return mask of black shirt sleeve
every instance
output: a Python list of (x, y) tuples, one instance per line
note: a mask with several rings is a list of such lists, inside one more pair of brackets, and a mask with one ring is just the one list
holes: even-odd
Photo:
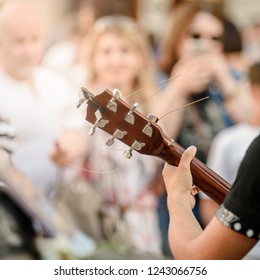
[(260, 136), (259, 134), (251, 144), (247, 151), (238, 171), (237, 177), (229, 193), (221, 206), (216, 213), (216, 217), (226, 226), (248, 237), (256, 239), (260, 239), (260, 163)]

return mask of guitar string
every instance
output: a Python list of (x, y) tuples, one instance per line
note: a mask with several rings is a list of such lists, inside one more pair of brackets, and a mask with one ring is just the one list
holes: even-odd
[[(78, 170), (90, 173), (103, 174), (107, 174), (115, 172), (120, 169), (120, 166), (111, 170), (104, 171), (100, 171), (88, 169), (78, 166), (74, 164), (68, 164), (68, 166), (78, 169)], [(113, 151), (120, 151), (120, 152), (126, 149), (127, 149), (127, 145), (123, 145), (125, 146), (121, 148), (112, 148), (110, 147), (106, 150)]]
[(74, 164), (68, 164), (68, 166), (78, 169), (78, 170), (90, 173), (105, 174), (107, 174), (115, 172), (121, 168), (119, 167), (115, 168), (111, 170), (105, 171), (96, 171), (88, 169), (78, 166), (77, 166)]
[[(184, 74), (177, 74), (177, 75), (168, 79), (166, 79), (156, 83), (153, 83), (151, 86), (154, 85), (159, 86), (157, 85), (164, 84), (179, 77)], [(128, 95), (124, 96), (124, 98), (128, 98), (133, 96), (140, 92), (148, 87), (149, 87), (149, 85), (148, 85), (144, 87), (140, 89), (139, 89)], [(142, 108), (150, 102), (153, 97), (159, 93), (162, 88), (163, 87), (159, 87), (159, 88), (144, 104), (139, 108)]]
[[(162, 87), (159, 87), (157, 91), (149, 98), (148, 97), (147, 101), (142, 104), (139, 108), (141, 109), (145, 107), (152, 99), (152, 98), (158, 94), (162, 89)], [(173, 77), (162, 81), (156, 84), (160, 84), (168, 82), (174, 79), (176, 79), (184, 74), (177, 74), (177, 75)]]
[(167, 116), (172, 113), (173, 113), (178, 110), (182, 109), (186, 107), (194, 104), (200, 102), (209, 98), (209, 96), (207, 96), (203, 98), (197, 100), (184, 105), (173, 110), (163, 115), (159, 118), (158, 117), (158, 121), (159, 121), (163, 118)]

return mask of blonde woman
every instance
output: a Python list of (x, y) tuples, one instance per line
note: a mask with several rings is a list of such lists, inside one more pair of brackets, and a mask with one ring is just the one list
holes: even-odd
[[(109, 136), (98, 129), (94, 135), (89, 137), (87, 141), (87, 162), (91, 173), (87, 173), (90, 183), (101, 194), (106, 214), (110, 212), (124, 223), (129, 243), (136, 250), (143, 253), (161, 254), (161, 241), (157, 213), (157, 197), (151, 189), (151, 184), (154, 178), (156, 165), (152, 158), (139, 155), (138, 153), (133, 153), (132, 159), (126, 159), (123, 152), (126, 147), (121, 143), (117, 142), (110, 148), (105, 144)], [(138, 101), (140, 110), (145, 114), (149, 113), (149, 99), (156, 91), (152, 74), (153, 69), (151, 53), (148, 39), (134, 20), (124, 16), (113, 15), (98, 19), (86, 39), (85, 49), (86, 53), (86, 78), (85, 85), (92, 93), (97, 94), (103, 92), (105, 88), (112, 90), (116, 88), (122, 93), (123, 99), (130, 105)]]
[[(149, 187), (154, 175), (155, 165), (152, 159), (134, 153), (131, 159), (126, 159), (123, 153), (125, 148), (123, 144), (117, 142), (110, 148), (105, 145), (109, 136), (98, 130), (93, 136), (88, 139), (88, 163), (90, 169), (97, 172), (92, 173), (90, 182), (101, 194), (107, 210), (118, 210), (127, 228), (128, 241), (137, 250), (141, 252), (159, 254), (161, 253), (161, 245), (156, 206), (157, 202), (156, 196)], [(156, 91), (152, 74), (152, 59), (148, 40), (133, 19), (123, 16), (105, 16), (96, 21), (92, 31), (86, 39), (86, 48), (87, 52), (86, 61), (87, 68), (86, 87), (96, 94), (102, 92), (105, 88), (112, 89), (117, 88), (122, 94), (125, 101), (131, 105), (138, 102), (143, 113), (149, 113), (149, 99)]]

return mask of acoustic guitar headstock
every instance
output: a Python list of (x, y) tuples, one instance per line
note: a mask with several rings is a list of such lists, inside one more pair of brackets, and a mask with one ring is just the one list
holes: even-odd
[(111, 147), (117, 138), (130, 148), (124, 152), (127, 158), (131, 158), (133, 149), (143, 154), (158, 156), (167, 143), (160, 127), (155, 123), (159, 120), (155, 116), (151, 114), (146, 117), (138, 111), (138, 104), (134, 103), (132, 107), (128, 105), (125, 101), (121, 99), (121, 92), (115, 88), (112, 93), (110, 90), (106, 90), (102, 93), (95, 96), (85, 88), (81, 87), (81, 98), (78, 107), (85, 101), (86, 101), (88, 105), (86, 111), (86, 120), (94, 125), (89, 132), (92, 136), (95, 132), (96, 128), (99, 128), (111, 135), (106, 144)]

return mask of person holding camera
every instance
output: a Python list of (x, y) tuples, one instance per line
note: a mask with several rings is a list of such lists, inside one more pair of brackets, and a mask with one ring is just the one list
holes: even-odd
[[(206, 1), (194, 2), (181, 1), (174, 10), (170, 19), (166, 33), (159, 50), (158, 64), (159, 70), (165, 74), (169, 79), (161, 94), (157, 95), (154, 100), (156, 105), (154, 111), (159, 118), (159, 122), (165, 133), (179, 144), (185, 148), (195, 144), (197, 148), (197, 156), (202, 162), (206, 163), (212, 139), (219, 131), (236, 123), (241, 115), (236, 112), (240, 110), (237, 100), (244, 94), (239, 95), (243, 86), (243, 82), (237, 82), (230, 72), (230, 65), (227, 60), (224, 51), (223, 37), (225, 29), (221, 3), (210, 3)], [(168, 231), (169, 217), (166, 205), (166, 193), (165, 188), (159, 199), (160, 203), (159, 212), (163, 213), (160, 218), (162, 226), (163, 235), (166, 243), (168, 238)], [(195, 197), (198, 202), (193, 210), (200, 224), (201, 220), (199, 210), (199, 197)], [(243, 110), (247, 109), (247, 99), (244, 97)], [(196, 102), (189, 106), (185, 105)], [(167, 115), (160, 120), (166, 113)]]

